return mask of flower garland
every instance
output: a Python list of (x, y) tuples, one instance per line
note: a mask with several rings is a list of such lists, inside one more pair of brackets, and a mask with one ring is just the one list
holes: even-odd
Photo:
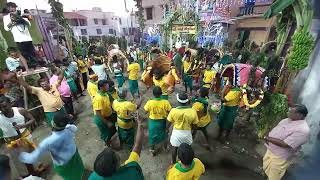
[(247, 109), (254, 108), (258, 106), (260, 104), (264, 97), (264, 93), (262, 89), (259, 89), (260, 95), (259, 93), (259, 97), (253, 104), (249, 104), (247, 92), (247, 84), (244, 84), (242, 88), (243, 100), (244, 103)]

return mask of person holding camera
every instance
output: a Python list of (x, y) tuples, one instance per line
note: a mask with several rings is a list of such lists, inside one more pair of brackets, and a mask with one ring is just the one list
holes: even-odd
[(4, 29), (11, 32), (18, 48), (22, 55), (27, 61), (29, 68), (35, 68), (37, 64), (36, 60), (35, 49), (32, 43), (32, 38), (29, 31), (28, 27), (32, 25), (31, 24), (30, 22), (31, 18), (28, 14), (28, 10), (24, 10), (24, 14), (21, 14), (21, 10), (17, 10), (17, 6), (16, 4), (12, 2), (8, 2), (6, 5), (7, 10), (8, 14), (4, 16), (3, 17)]

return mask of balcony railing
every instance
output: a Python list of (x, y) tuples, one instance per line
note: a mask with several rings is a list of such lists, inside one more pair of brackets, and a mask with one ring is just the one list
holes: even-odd
[(269, 8), (270, 4), (263, 4), (261, 5), (247, 5), (243, 7), (241, 7), (239, 8), (240, 12), (239, 12), (238, 16), (248, 16), (257, 15), (261, 15)]

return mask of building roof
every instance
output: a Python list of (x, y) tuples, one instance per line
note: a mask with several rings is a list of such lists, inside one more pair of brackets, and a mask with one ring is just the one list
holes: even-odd
[(64, 12), (64, 15), (66, 19), (86, 19), (88, 18), (75, 12)]

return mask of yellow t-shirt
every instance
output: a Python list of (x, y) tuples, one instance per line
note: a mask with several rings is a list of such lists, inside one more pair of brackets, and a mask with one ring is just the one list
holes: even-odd
[(166, 180), (198, 180), (203, 173), (205, 172), (205, 168), (203, 164), (198, 158), (194, 158), (193, 161), (193, 162), (189, 169), (188, 167), (187, 169), (182, 167), (180, 161), (170, 168), (167, 172)]
[(93, 99), (96, 94), (98, 90), (97, 82), (94, 82), (89, 80), (87, 86), (88, 94), (90, 95), (91, 99), (92, 101)]
[(185, 61), (183, 63), (184, 73), (187, 73), (191, 65), (191, 62)]
[(129, 75), (128, 79), (129, 77), (129, 80), (138, 80), (138, 76), (140, 69), (140, 65), (137, 63), (131, 63), (133, 64), (129, 64), (128, 69)]
[(204, 73), (203, 82), (205, 83), (204, 86), (205, 87), (209, 88), (211, 87), (210, 83), (211, 84), (216, 75), (216, 72), (212, 70), (205, 70)]
[(240, 89), (236, 88), (232, 89), (231, 89), (224, 98), (227, 101), (223, 103), (225, 104), (223, 105), (228, 106), (238, 106), (240, 102), (241, 98), (241, 93)]
[(210, 123), (212, 119), (211, 118), (210, 114), (207, 110), (207, 113), (204, 112), (204, 106), (203, 104), (199, 102), (195, 102), (192, 107), (193, 109), (197, 111), (198, 116), (199, 120), (199, 123), (196, 125), (199, 127), (204, 127)]
[(172, 108), (168, 100), (163, 99), (159, 98), (155, 98), (148, 101), (147, 102), (144, 107), (144, 110), (147, 112), (149, 112), (149, 118), (154, 120), (157, 119), (161, 120), (162, 119), (166, 119), (166, 118), (168, 114)]
[(60, 94), (57, 88), (57, 84), (52, 84), (50, 89), (51, 90), (47, 91), (40, 87), (35, 87), (31, 86), (32, 94), (38, 95), (37, 96), (40, 101), (42, 106), (43, 106), (44, 112), (55, 112), (59, 110), (63, 107), (64, 104), (60, 96)]
[(172, 74), (175, 80), (175, 81), (179, 81), (180, 79), (178, 76), (175, 68), (172, 68), (171, 70), (171, 74)]
[(162, 78), (158, 80), (153, 76), (153, 82), (155, 86), (159, 86), (160, 87), (162, 91), (162, 95), (168, 95), (167, 90), (168, 92), (168, 88), (166, 83), (165, 82), (164, 77), (162, 77)]
[(129, 112), (133, 112), (137, 110), (137, 105), (129, 101), (124, 100), (120, 99), (117, 99), (116, 101), (115, 99), (112, 105), (113, 110), (117, 113), (117, 123), (120, 128), (127, 129), (132, 128), (134, 125), (134, 121), (132, 120), (128, 122), (123, 121), (123, 119), (131, 119), (130, 115), (129, 117)]
[(79, 69), (80, 73), (84, 73), (88, 72), (87, 63), (83, 60), (79, 60), (81, 59), (77, 60), (77, 62)]
[(103, 93), (99, 91), (98, 91), (93, 99), (93, 109), (95, 113), (98, 109), (99, 110), (101, 111), (101, 115), (105, 118), (111, 116), (112, 112), (111, 105), (109, 98), (110, 97), (106, 94), (108, 93)]
[(194, 124), (198, 124), (199, 120), (196, 111), (190, 107), (184, 106), (179, 106), (181, 107), (174, 108), (171, 110), (167, 118), (168, 121), (173, 123), (174, 125), (174, 129), (179, 130), (191, 130), (191, 125)]
[(139, 161), (140, 157), (139, 156), (136, 152), (132, 151), (130, 154), (129, 158), (127, 159), (123, 165), (125, 165), (131, 162), (135, 162)]

